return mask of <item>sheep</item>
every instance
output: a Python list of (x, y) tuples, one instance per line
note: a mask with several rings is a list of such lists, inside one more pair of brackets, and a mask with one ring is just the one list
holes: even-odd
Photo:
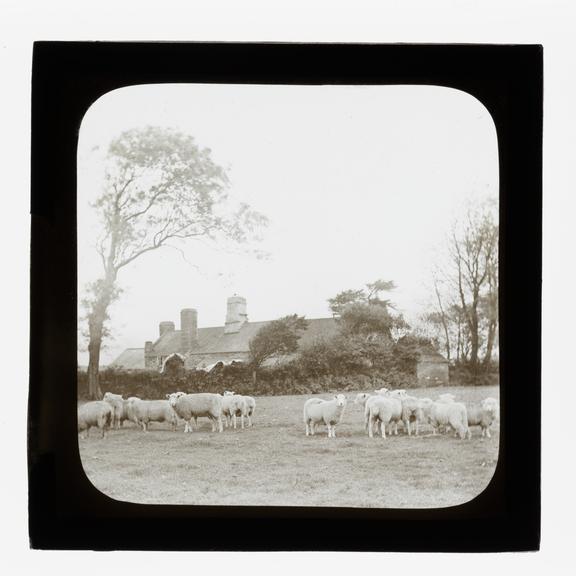
[(250, 396), (243, 396), (244, 399), (246, 404), (246, 413), (248, 421), (248, 426), (251, 427), (253, 426), (252, 419), (252, 417), (254, 413), (256, 405), (256, 402), (254, 398)]
[(398, 399), (385, 396), (376, 396), (369, 399), (366, 404), (366, 410), (368, 414), (368, 434), (371, 439), (373, 434), (374, 425), (380, 422), (381, 426), (381, 433), (383, 438), (386, 438), (385, 429), (387, 424), (389, 427), (388, 433), (391, 434), (392, 425), (395, 425), (395, 434), (397, 434), (397, 422), (402, 418), (402, 402)]
[(419, 430), (419, 423), (424, 420), (423, 404), (419, 399), (411, 396), (405, 396), (401, 398), (402, 408), (402, 420), (406, 431), (409, 436), (411, 435), (411, 422), (415, 422), (415, 435), (418, 436)]
[[(377, 395), (373, 395), (368, 393), (358, 393), (355, 398), (354, 401), (355, 404), (360, 404), (364, 410), (364, 427), (366, 431), (368, 430), (369, 418), (369, 404), (381, 396), (377, 393), (380, 391), (376, 391)], [(381, 391), (387, 391), (384, 387)], [(385, 392), (381, 393), (385, 395)]]
[(212, 425), (212, 431), (215, 432), (217, 427), (219, 433), (223, 432), (222, 417), (222, 404), (223, 398), (219, 394), (203, 393), (186, 394), (181, 392), (175, 392), (177, 393), (167, 394), (168, 401), (173, 408), (176, 414), (185, 421), (184, 433), (193, 431), (191, 420), (200, 417), (208, 417)]
[(318, 398), (312, 398), (307, 400), (304, 405), (303, 413), (303, 417), (306, 429), (306, 436), (314, 435), (316, 424), (323, 422), (327, 426), (328, 432), (328, 437), (336, 438), (335, 425), (341, 421), (347, 400), (344, 394), (337, 394), (330, 400), (326, 400)]
[(113, 418), (113, 408), (108, 402), (100, 401), (90, 401), (78, 407), (78, 428), (79, 432), (86, 431), (85, 438), (88, 438), (90, 427), (97, 427), (101, 429), (103, 439), (106, 434), (106, 429), (111, 426)]
[(142, 427), (144, 432), (148, 432), (148, 426), (150, 422), (169, 422), (175, 431), (177, 422), (176, 414), (170, 404), (167, 400), (143, 400), (136, 398), (129, 399), (129, 406), (128, 410), (132, 420)]
[[(382, 398), (390, 398), (391, 393), (387, 388), (382, 388), (375, 391), (377, 395), (373, 395), (366, 393), (358, 393), (353, 403), (364, 405), (365, 429), (367, 432), (370, 425), (370, 407), (372, 403)], [(390, 429), (393, 425), (395, 434), (398, 434), (397, 427), (398, 421), (400, 421), (402, 417), (402, 407), (401, 402), (398, 398), (392, 397), (394, 408), (392, 417), (390, 423)]]
[(429, 422), (433, 428), (434, 435), (439, 426), (451, 426), (460, 437), (463, 440), (466, 436), (470, 439), (471, 435), (468, 425), (468, 419), (466, 406), (463, 403), (451, 402), (433, 402), (424, 408), (426, 414)]
[(247, 406), (243, 396), (237, 395), (233, 392), (225, 391), (222, 400), (222, 414), (225, 419), (226, 426), (230, 426), (233, 419), (233, 428), (236, 429), (237, 419), (238, 414), (241, 418), (241, 428), (244, 429), (244, 417), (247, 413)]
[(104, 393), (103, 401), (109, 402), (113, 409), (113, 427), (118, 429), (122, 426), (124, 421), (130, 419), (128, 412), (129, 410), (130, 400), (124, 400), (122, 395), (109, 392)]
[(498, 416), (499, 408), (498, 401), (493, 398), (486, 398), (479, 404), (469, 407), (467, 411), (468, 421), (468, 426), (480, 426), (482, 438), (486, 437), (491, 438), (490, 427), (494, 421)]

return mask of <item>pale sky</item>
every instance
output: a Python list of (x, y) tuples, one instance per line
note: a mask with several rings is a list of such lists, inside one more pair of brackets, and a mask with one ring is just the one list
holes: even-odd
[[(78, 215), (79, 299), (86, 283), (101, 275), (101, 265), (94, 249), (100, 226), (89, 203), (100, 194), (105, 152), (111, 140), (127, 129), (149, 125), (171, 127), (194, 136), (199, 146), (211, 148), (214, 161), (226, 168), (230, 179), (230, 202), (244, 201), (270, 218), (261, 243), (245, 247), (268, 252), (266, 260), (247, 253), (231, 253), (199, 241), (181, 245), (184, 254), (168, 248), (143, 256), (121, 271), (119, 280), (124, 292), (110, 310), (114, 339), (102, 352), (102, 365), (111, 361), (126, 347), (143, 347), (144, 341), (157, 339), (159, 321), (173, 320), (178, 330), (180, 308), (197, 308), (199, 327), (223, 325), (227, 298), (235, 293), (246, 297), (249, 321), (271, 320), (294, 312), (309, 318), (330, 317), (327, 299), (346, 289), (357, 289), (377, 279), (393, 280), (398, 288), (388, 295), (410, 321), (430, 303), (429, 284), (433, 262), (439, 258), (452, 222), (470, 202), (498, 196), (498, 163), (496, 131), (490, 114), (476, 98), (458, 90), (429, 86), (296, 86), (174, 85), (133, 86), (106, 94), (90, 107), (81, 125), (78, 153)], [(79, 351), (79, 364), (87, 364), (87, 353)]]

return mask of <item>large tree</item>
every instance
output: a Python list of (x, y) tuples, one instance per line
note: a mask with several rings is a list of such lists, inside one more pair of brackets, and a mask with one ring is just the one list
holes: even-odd
[(173, 243), (202, 238), (245, 242), (266, 220), (243, 203), (234, 210), (227, 201), (228, 178), (226, 172), (213, 161), (209, 149), (199, 147), (191, 136), (171, 129), (148, 127), (143, 129), (133, 129), (123, 133), (111, 142), (108, 150), (103, 190), (93, 206), (100, 216), (103, 232), (96, 245), (102, 266), (102, 276), (90, 286), (88, 297), (85, 301), (88, 307), (89, 395), (93, 398), (101, 397), (99, 382), (100, 353), (110, 304), (118, 295), (117, 279), (120, 271), (138, 258)]

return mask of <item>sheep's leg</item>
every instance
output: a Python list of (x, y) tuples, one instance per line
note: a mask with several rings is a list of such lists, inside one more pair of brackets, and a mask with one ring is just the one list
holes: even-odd
[(491, 438), (490, 430), (488, 426), (486, 429), (486, 436), (489, 438)]
[(249, 415), (247, 416), (248, 422), (248, 427), (252, 427), (252, 423), (251, 416)]
[(386, 439), (386, 434), (385, 429), (386, 427), (384, 421), (382, 421), (381, 424), (381, 432), (382, 438)]
[(411, 428), (409, 419), (408, 419), (404, 421), (405, 425), (405, 426), (408, 436), (411, 436)]
[(373, 438), (373, 426), (374, 422), (371, 416), (368, 428), (368, 434), (370, 438)]
[(241, 429), (244, 429), (244, 414), (241, 414)]
[(309, 436), (310, 435), (309, 430), (309, 426), (308, 422), (305, 422), (305, 426), (306, 430), (305, 432), (306, 436)]
[(418, 436), (419, 434), (419, 422), (420, 421), (416, 420), (415, 425), (415, 435)]
[(234, 413), (233, 416), (233, 427), (235, 431), (237, 427), (237, 420), (236, 413)]

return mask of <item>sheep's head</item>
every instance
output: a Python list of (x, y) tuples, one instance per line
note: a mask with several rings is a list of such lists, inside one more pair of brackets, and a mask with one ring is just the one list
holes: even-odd
[(389, 392), (388, 394), (390, 397), (397, 398), (403, 398), (407, 397), (407, 395), (406, 390), (400, 389), (396, 390), (394, 390)]
[(230, 391), (226, 390), (228, 391), (224, 391), (224, 396), (230, 396), (235, 395), (235, 392), (231, 391)]
[(337, 406), (342, 407), (340, 406), (345, 406), (347, 401), (345, 395), (343, 394), (339, 394), (334, 397), (336, 401)]
[(180, 391), (170, 394), (166, 394), (166, 398), (167, 398), (171, 406), (174, 407), (180, 397), (185, 395), (185, 393)]
[(376, 394), (383, 395), (388, 395), (388, 389), (384, 387), (381, 388), (377, 390), (375, 390)]
[(486, 398), (481, 404), (483, 409), (491, 413), (494, 418), (497, 418), (499, 414), (499, 404), (497, 400), (493, 398)]
[(354, 400), (354, 404), (359, 404), (363, 405), (367, 402), (366, 401), (370, 396), (370, 394), (366, 393), (361, 393), (357, 394)]

